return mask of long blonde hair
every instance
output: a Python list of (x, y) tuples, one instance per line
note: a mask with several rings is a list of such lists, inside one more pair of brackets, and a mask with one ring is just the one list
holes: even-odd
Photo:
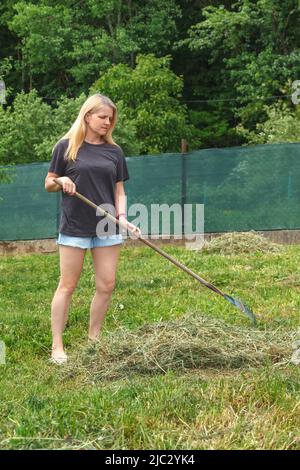
[(65, 157), (69, 160), (75, 161), (78, 151), (84, 140), (87, 129), (87, 125), (85, 121), (85, 117), (87, 113), (95, 113), (99, 112), (101, 107), (105, 105), (111, 107), (113, 110), (113, 115), (111, 125), (106, 135), (103, 137), (106, 142), (110, 144), (117, 145), (112, 138), (112, 133), (116, 124), (117, 116), (117, 106), (106, 96), (98, 93), (89, 97), (82, 106), (75, 121), (69, 130), (60, 140), (65, 139), (69, 139), (68, 147), (65, 153)]

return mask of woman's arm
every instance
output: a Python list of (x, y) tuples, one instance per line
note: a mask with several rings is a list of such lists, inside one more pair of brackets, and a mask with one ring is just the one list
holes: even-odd
[(126, 196), (124, 188), (124, 185), (122, 181), (116, 183), (115, 198), (116, 217), (122, 216), (120, 217), (126, 217)]
[(61, 190), (61, 186), (54, 182), (53, 179), (54, 178), (59, 178), (59, 175), (58, 175), (54, 173), (48, 173), (45, 179), (45, 188), (47, 192), (57, 192)]
[[(72, 180), (68, 177), (60, 177), (57, 174), (49, 172), (46, 177), (45, 180), (45, 188), (47, 192), (57, 192), (61, 190), (61, 189), (66, 193), (70, 195), (74, 195), (76, 191), (76, 187)], [(63, 183), (63, 187), (53, 181), (53, 177), (58, 179)]]
[(141, 235), (141, 231), (139, 228), (127, 221), (126, 214), (126, 196), (124, 188), (124, 185), (122, 181), (116, 183), (115, 198), (116, 217), (122, 222), (126, 224), (127, 228), (133, 232), (137, 235)]

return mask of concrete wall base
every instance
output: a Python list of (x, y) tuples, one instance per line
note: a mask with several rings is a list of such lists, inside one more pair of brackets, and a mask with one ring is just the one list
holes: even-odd
[[(57, 251), (56, 239), (45, 239), (43, 240), (17, 241), (0, 241), (0, 256), (11, 255), (19, 255), (37, 253), (45, 253), (43, 254), (53, 253)], [(273, 242), (283, 244), (300, 244), (300, 230), (277, 230), (275, 231), (259, 231), (255, 233), (260, 234), (269, 239)], [(185, 239), (174, 239), (174, 236), (163, 235), (149, 239), (153, 244), (162, 245), (166, 245), (171, 244), (175, 246), (185, 246), (187, 247)], [(125, 241), (125, 246), (140, 246), (143, 244), (137, 240), (133, 240), (129, 238)], [(214, 237), (222, 235), (222, 233), (208, 233), (203, 236), (206, 241), (210, 241)]]

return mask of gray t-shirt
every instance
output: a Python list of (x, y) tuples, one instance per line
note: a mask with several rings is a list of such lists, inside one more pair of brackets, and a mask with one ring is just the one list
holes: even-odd
[[(129, 176), (126, 161), (122, 150), (119, 146), (106, 143), (102, 144), (91, 144), (84, 141), (77, 154), (76, 161), (67, 160), (64, 156), (66, 150), (68, 146), (68, 139), (63, 139), (57, 143), (53, 152), (49, 172), (55, 173), (61, 176), (68, 176), (76, 185), (76, 190), (89, 199), (97, 205), (109, 204), (115, 208), (115, 187), (117, 182), (129, 180)], [(99, 235), (109, 235), (113, 233), (119, 233), (117, 224), (103, 229), (99, 232), (99, 226), (96, 234), (96, 227), (98, 223), (103, 217), (96, 215), (96, 211), (75, 196), (71, 196), (62, 192), (61, 213), (61, 217), (59, 231), (69, 236), (88, 237)], [(105, 206), (103, 207), (115, 216), (114, 211)]]

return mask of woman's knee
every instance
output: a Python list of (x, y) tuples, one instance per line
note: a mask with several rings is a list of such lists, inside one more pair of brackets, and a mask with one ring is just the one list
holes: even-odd
[(115, 287), (115, 279), (105, 279), (107, 280), (96, 281), (96, 291), (101, 294), (104, 294), (111, 295)]
[(76, 288), (77, 283), (73, 282), (68, 282), (60, 281), (58, 286), (58, 290), (62, 293), (68, 296), (71, 296)]

